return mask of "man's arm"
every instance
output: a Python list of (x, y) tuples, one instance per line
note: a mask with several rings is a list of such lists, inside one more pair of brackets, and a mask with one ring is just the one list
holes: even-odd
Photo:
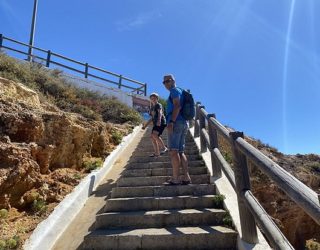
[(171, 120), (175, 122), (179, 114), (181, 106), (180, 108), (180, 99), (181, 98), (177, 97), (172, 100), (173, 102), (173, 107), (174, 105), (173, 110)]

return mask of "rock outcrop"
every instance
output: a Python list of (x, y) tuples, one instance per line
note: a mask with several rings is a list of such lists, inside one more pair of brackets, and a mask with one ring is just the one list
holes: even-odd
[[(296, 249), (305, 249), (307, 239), (308, 240), (313, 240), (316, 242), (320, 242), (320, 226), (308, 215), (265, 175), (252, 164), (250, 164), (252, 190), (254, 194), (270, 216), (274, 219), (278, 226)], [(316, 192), (320, 194), (320, 156), (315, 154), (299, 155), (285, 155), (277, 151), (276, 149), (262, 143), (251, 138), (245, 138), (249, 142), (291, 174)]]
[(103, 122), (88, 120), (77, 114), (63, 112), (53, 105), (48, 103), (41, 102), (37, 93), (27, 88), (23, 85), (15, 82), (0, 78), (0, 209), (12, 206), (18, 208), (26, 206), (30, 200), (30, 192), (35, 189), (41, 189), (47, 183), (46, 179), (47, 175), (56, 170), (65, 168), (78, 169), (82, 167), (84, 157), (104, 157), (110, 153), (115, 144), (111, 142), (111, 125)]

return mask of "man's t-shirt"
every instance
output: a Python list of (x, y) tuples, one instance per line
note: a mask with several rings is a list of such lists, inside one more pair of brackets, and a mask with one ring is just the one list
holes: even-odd
[[(153, 122), (154, 126), (157, 126), (157, 122), (160, 114), (159, 111), (161, 108), (163, 112), (163, 109), (161, 103), (158, 103), (153, 106)], [(166, 120), (162, 112), (161, 121), (161, 125), (165, 125), (166, 124)]]
[[(183, 104), (183, 96), (182, 92), (183, 90), (179, 88), (175, 87), (170, 89), (170, 94), (167, 100), (167, 121), (169, 122), (172, 118), (172, 114), (174, 106), (173, 103), (173, 99), (179, 97), (180, 101), (180, 109), (182, 108)], [(186, 121), (182, 116), (180, 111), (177, 117), (176, 121), (186, 122)]]

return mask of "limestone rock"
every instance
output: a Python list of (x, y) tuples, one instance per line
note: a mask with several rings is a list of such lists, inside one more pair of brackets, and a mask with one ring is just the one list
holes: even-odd
[[(67, 184), (76, 185), (78, 181), (73, 178), (57, 176), (56, 171), (63, 168), (81, 169), (84, 157), (102, 157), (107, 156), (114, 146), (110, 144), (110, 134), (111, 126), (103, 122), (88, 120), (77, 114), (63, 112), (52, 104), (40, 102), (37, 93), (27, 88), (22, 84), (0, 78), (0, 208), (11, 206), (18, 208), (28, 206), (32, 200), (34, 190), (38, 190), (39, 194), (50, 202), (59, 202), (68, 189)], [(47, 180), (54, 178), (53, 182)]]
[(8, 100), (13, 101), (19, 100), (19, 102), (34, 107), (40, 107), (40, 101), (37, 93), (23, 85), (24, 84), (13, 82), (15, 81), (8, 80), (4, 78), (0, 77), (0, 92), (1, 98)]

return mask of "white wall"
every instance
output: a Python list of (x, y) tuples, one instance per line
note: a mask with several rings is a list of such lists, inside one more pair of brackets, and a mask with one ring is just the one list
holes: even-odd
[(79, 77), (65, 73), (64, 72), (61, 76), (69, 83), (79, 87), (98, 92), (102, 94), (105, 94), (106, 96), (115, 97), (121, 102), (129, 106), (129, 107), (133, 107), (133, 102), (131, 93), (127, 93), (116, 88), (112, 88), (101, 83), (98, 83), (94, 81)]

